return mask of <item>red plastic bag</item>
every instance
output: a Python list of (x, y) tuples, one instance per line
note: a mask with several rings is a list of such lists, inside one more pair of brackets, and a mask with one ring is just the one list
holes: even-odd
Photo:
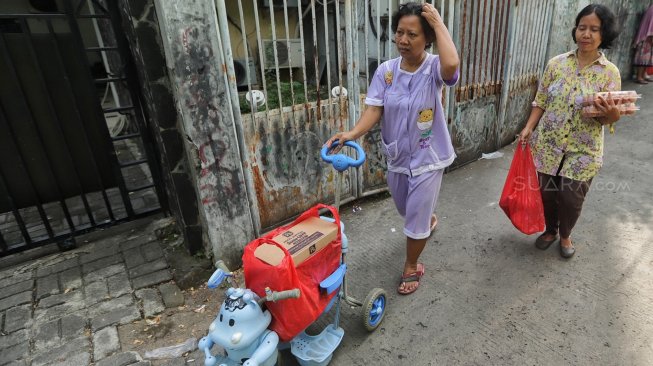
[(505, 182), (499, 204), (515, 227), (522, 232), (529, 235), (538, 232), (544, 231), (545, 224), (543, 207), (537, 174), (534, 164), (529, 144), (519, 143), (514, 155), (508, 175)]
[[(261, 297), (265, 296), (265, 288), (269, 287), (272, 291), (282, 291), (297, 288), (301, 291), (300, 298), (283, 300), (276, 302), (267, 302), (266, 306), (272, 315), (272, 322), (269, 328), (276, 332), (281, 340), (285, 342), (289, 341), (311, 324), (321, 315), (333, 297), (337, 292), (327, 294), (319, 289), (319, 283), (334, 272), (340, 264), (341, 244), (340, 218), (335, 208), (321, 204), (318, 204), (304, 213), (291, 224), (279, 228), (249, 243), (245, 248), (243, 256), (243, 263), (246, 286)], [(332, 212), (338, 231), (336, 239), (296, 267), (291, 256), (283, 246), (275, 242), (272, 238), (288, 228), (310, 217), (319, 217), (319, 208), (327, 208)], [(254, 254), (255, 249), (263, 243), (275, 245), (284, 251), (285, 256), (279, 265), (273, 266), (258, 259)]]

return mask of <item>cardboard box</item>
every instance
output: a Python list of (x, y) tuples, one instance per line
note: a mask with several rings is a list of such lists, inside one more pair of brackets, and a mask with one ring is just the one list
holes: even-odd
[[(273, 240), (286, 248), (291, 255), (296, 266), (318, 252), (337, 237), (337, 224), (323, 220), (317, 217), (311, 217), (274, 236)], [(255, 256), (268, 264), (276, 266), (281, 262), (284, 256), (284, 252), (279, 248), (270, 244), (262, 244), (254, 252)]]

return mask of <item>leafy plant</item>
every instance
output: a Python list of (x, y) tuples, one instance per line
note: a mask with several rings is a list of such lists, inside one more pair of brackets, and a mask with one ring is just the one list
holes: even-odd
[[(317, 101), (318, 93), (316, 88), (309, 85), (305, 95), (303, 82), (295, 81), (280, 81), (277, 89), (277, 82), (275, 70), (269, 70), (265, 72), (266, 82), (266, 102), (269, 109), (276, 109), (283, 105), (283, 107)], [(241, 113), (251, 113), (251, 108), (245, 97), (245, 92), (239, 97)], [(320, 87), (319, 98), (323, 100), (328, 98), (328, 93), (327, 86), (321, 85)], [(263, 105), (258, 107), (257, 111), (265, 111), (265, 106)], [(279, 100), (279, 90), (281, 95), (281, 104)], [(306, 99), (306, 93), (308, 96), (308, 102)], [(294, 101), (293, 99), (294, 92)]]

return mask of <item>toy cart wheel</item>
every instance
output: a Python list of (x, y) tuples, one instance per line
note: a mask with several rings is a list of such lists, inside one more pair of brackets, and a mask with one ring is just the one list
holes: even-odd
[(362, 315), (365, 328), (369, 331), (375, 330), (382, 321), (384, 317), (387, 297), (385, 290), (378, 288), (373, 288), (367, 296), (363, 304), (362, 311), (363, 311)]

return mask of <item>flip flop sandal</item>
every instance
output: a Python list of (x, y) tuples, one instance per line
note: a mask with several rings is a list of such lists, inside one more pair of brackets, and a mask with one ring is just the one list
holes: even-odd
[[(424, 264), (418, 262), (417, 267), (417, 271), (401, 276), (401, 281), (399, 287), (397, 288), (397, 292), (402, 295), (407, 295), (411, 294), (416, 291), (419, 286), (421, 279), (425, 272)], [(413, 289), (409, 290), (402, 290), (402, 285), (406, 286), (407, 284), (412, 282), (416, 282), (417, 284)]]

